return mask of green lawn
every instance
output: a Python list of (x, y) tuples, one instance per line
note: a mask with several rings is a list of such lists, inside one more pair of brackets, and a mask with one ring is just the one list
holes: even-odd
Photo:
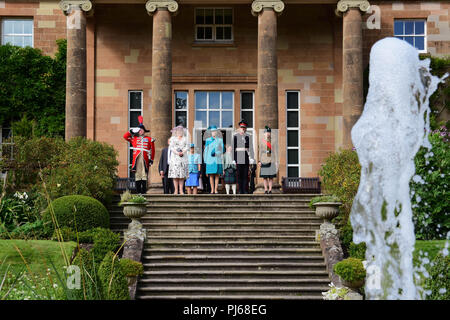
[(432, 261), (438, 253), (440, 251), (444, 248), (446, 240), (416, 240), (415, 249), (413, 253), (413, 260), (415, 264), (418, 262), (419, 253), (420, 251), (429, 253), (428, 254), (427, 258), (431, 261)]
[[(45, 277), (46, 271), (48, 268), (54, 271), (51, 262), (55, 265), (59, 273), (65, 264), (62, 251), (63, 249), (69, 260), (76, 245), (76, 242), (65, 242), (60, 245), (57, 241), (43, 240), (0, 240), (0, 277), (9, 265), (9, 270), (15, 273), (23, 270), (27, 271), (31, 270), (32, 274), (41, 277)], [(24, 260), (27, 262), (25, 266)]]

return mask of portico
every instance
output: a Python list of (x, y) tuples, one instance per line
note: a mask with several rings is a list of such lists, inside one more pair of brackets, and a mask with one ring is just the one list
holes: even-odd
[[(67, 138), (74, 136), (86, 136), (112, 143), (120, 152), (119, 176), (128, 176), (128, 154), (123, 142), (113, 136), (131, 127), (136, 112), (140, 112), (156, 141), (156, 162), (170, 134), (170, 129), (177, 124), (176, 96), (180, 92), (185, 92), (186, 124), (191, 134), (201, 108), (196, 101), (196, 91), (232, 92), (233, 108), (232, 113), (234, 128), (241, 117), (250, 116), (253, 123), (253, 132), (257, 133), (267, 125), (280, 131), (280, 167), (279, 178), (289, 175), (316, 176), (320, 163), (328, 153), (342, 146), (351, 147), (350, 130), (363, 110), (362, 15), (369, 7), (368, 1), (310, 1), (306, 0), (280, 1), (256, 0), (251, 2), (236, 0), (224, 7), (220, 4), (189, 1), (171, 1), (65, 0), (60, 3), (67, 16), (68, 51), (66, 117)], [(228, 32), (226, 24), (215, 24), (221, 8), (232, 8), (231, 39), (218, 40), (222, 31)], [(159, 173), (154, 165), (150, 179), (153, 186), (160, 186)], [(195, 40), (183, 38), (194, 23), (196, 30)], [(198, 24), (198, 8), (204, 8), (204, 24)], [(323, 21), (315, 26), (309, 24), (310, 14)], [(215, 8), (212, 23), (208, 25), (209, 11)], [(92, 62), (86, 62), (86, 53), (95, 57)], [(251, 93), (251, 107), (245, 104), (249, 96), (244, 93)], [(209, 25), (215, 38), (208, 39)], [(202, 27), (204, 39), (196, 39)], [(96, 75), (86, 82), (86, 73)], [(94, 33), (89, 38), (89, 22)], [(117, 39), (111, 36), (115, 29)], [(326, 24), (323, 30), (316, 27)], [(119, 52), (124, 55), (120, 62)], [(342, 18), (334, 15), (335, 10)]]

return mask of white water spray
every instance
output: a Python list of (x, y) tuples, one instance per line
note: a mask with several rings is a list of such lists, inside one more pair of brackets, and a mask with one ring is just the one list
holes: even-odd
[(419, 60), (417, 50), (404, 41), (393, 38), (386, 38), (374, 44), (371, 50), (370, 59), (369, 90), (363, 113), (351, 131), (353, 144), (356, 148), (361, 166), (361, 179), (357, 194), (354, 200), (350, 217), (354, 232), (352, 240), (356, 243), (365, 242), (367, 246), (366, 255), (369, 270), (378, 270), (379, 286), (372, 286), (367, 279), (365, 291), (366, 299), (419, 299), (420, 295), (414, 283), (412, 254), (414, 249), (415, 238), (411, 207), (409, 183), (415, 172), (414, 157), (421, 146), (430, 147), (428, 139), (430, 110), (428, 104), (429, 98), (441, 80), (430, 74), (429, 60)]

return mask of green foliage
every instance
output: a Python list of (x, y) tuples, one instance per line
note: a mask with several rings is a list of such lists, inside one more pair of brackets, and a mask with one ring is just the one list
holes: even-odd
[(74, 299), (81, 300), (96, 300), (101, 299), (101, 289), (98, 277), (98, 268), (93, 259), (92, 254), (88, 251), (84, 249), (80, 249), (77, 254), (72, 264), (77, 265), (80, 269), (81, 281), (80, 285), (80, 289), (71, 289)]
[(365, 260), (366, 245), (363, 241), (363, 243), (356, 244), (352, 242), (351, 242), (349, 247), (348, 252), (349, 257), (357, 258), (363, 260)]
[[(0, 162), (0, 170), (9, 172), (7, 190), (29, 190), (34, 189), (44, 196), (47, 192), (52, 199), (67, 195), (75, 194), (91, 196), (106, 204), (111, 200), (116, 177), (118, 163), (117, 158), (117, 153), (111, 145), (104, 143), (90, 140), (80, 137), (74, 138), (67, 142), (60, 138), (36, 137), (29, 139), (20, 136), (15, 138), (15, 144), (13, 154), (5, 154), (4, 160)], [(46, 190), (44, 190), (40, 174), (46, 186)]]
[(430, 277), (426, 280), (425, 287), (426, 290), (430, 290), (431, 292), (427, 297), (428, 300), (450, 300), (450, 256), (448, 255), (444, 256), (444, 255), (440, 253), (435, 258), (433, 261), (433, 265), (430, 270)]
[(309, 204), (310, 209), (311, 208), (314, 208), (314, 204), (320, 202), (340, 202), (340, 199), (337, 197), (333, 195), (324, 195), (326, 196), (321, 196), (312, 198)]
[(120, 263), (121, 267), (125, 275), (129, 277), (138, 276), (142, 275), (144, 270), (142, 263), (129, 259), (125, 258), (121, 258)]
[(340, 228), (339, 236), (340, 238), (341, 245), (344, 251), (344, 254), (348, 255), (347, 254), (353, 239), (353, 230), (350, 221), (348, 220), (346, 224)]
[(100, 282), (102, 290), (103, 298), (109, 300), (130, 300), (127, 282), (124, 272), (122, 270), (117, 256), (115, 256), (113, 252), (108, 252), (101, 263), (98, 271), (98, 275)]
[(130, 191), (128, 190), (127, 190), (121, 194), (120, 203), (127, 202), (128, 202), (128, 200), (132, 198), (132, 195)]
[(0, 225), (4, 226), (6, 230), (11, 231), (23, 224), (29, 222), (33, 222), (37, 220), (38, 216), (34, 209), (34, 199), (33, 195), (27, 193), (16, 192), (13, 194), (5, 195), (5, 197), (1, 200), (0, 205)]
[(449, 135), (443, 127), (443, 131), (432, 134), (430, 134), (429, 139), (432, 146), (431, 150), (422, 147), (417, 154), (415, 159), (416, 175), (420, 176), (423, 181), (411, 179), (410, 186), (413, 195), (412, 199), (413, 217), (415, 228), (416, 238), (421, 240), (444, 239), (450, 230), (450, 219), (447, 218), (450, 211), (450, 143), (445, 141)]
[(94, 239), (94, 245), (92, 251), (93, 256), (96, 263), (100, 263), (108, 252), (113, 251), (111, 252), (116, 252), (120, 245), (120, 236), (109, 229), (97, 228), (94, 233), (93, 241)]
[[(450, 128), (450, 119), (448, 119), (448, 115), (450, 112), (450, 77), (447, 77), (442, 84), (441, 82), (437, 89), (430, 98), (429, 103), (430, 108), (432, 112), (430, 116), (430, 123), (432, 130), (436, 129), (442, 125), (444, 125), (448, 128)], [(431, 73), (436, 76), (441, 77), (446, 73), (450, 74), (450, 56), (444, 57), (440, 57), (422, 56), (422, 58), (430, 58)]]
[(96, 227), (100, 227), (109, 228), (109, 214), (106, 208), (97, 200), (91, 197), (76, 195), (72, 195), (70, 196), (65, 196), (54, 200), (44, 213), (43, 216), (44, 223), (47, 223), (45, 227), (53, 230), (55, 226), (53, 225), (51, 206), (52, 208), (59, 228), (68, 227), (73, 230), (84, 231)]
[(340, 217), (342, 226), (346, 224), (350, 213), (353, 200), (356, 195), (358, 188), (360, 179), (361, 167), (359, 163), (358, 157), (356, 152), (351, 150), (339, 150), (338, 152), (331, 154), (326, 158), (324, 163), (319, 171), (319, 175), (322, 179), (324, 189), (326, 193), (335, 195), (340, 199), (343, 204), (341, 212), (344, 214)]
[(57, 40), (58, 50), (54, 59), (42, 54), (41, 50), (29, 47), (21, 48), (7, 44), (0, 47), (0, 77), (8, 81), (0, 81), (0, 123), (8, 125), (20, 119), (25, 113), (31, 119), (36, 121), (36, 135), (64, 136), (65, 102), (65, 79), (66, 57), (66, 40)]
[(366, 272), (362, 263), (361, 259), (353, 258), (348, 258), (339, 262), (334, 265), (334, 272), (342, 278), (343, 280), (351, 282), (356, 281), (365, 280)]
[(116, 177), (118, 163), (117, 158), (118, 153), (112, 146), (105, 143), (90, 140), (80, 137), (72, 138), (68, 143), (64, 153), (58, 155), (56, 159), (57, 168), (48, 167), (44, 170), (44, 174), (47, 188), (51, 198), (59, 197), (64, 195), (73, 194), (84, 195), (93, 197), (106, 204), (111, 201)]
[(13, 132), (13, 136), (20, 136), (26, 139), (30, 139), (34, 136), (36, 124), (36, 120), (29, 120), (26, 114), (24, 114), (22, 118), (18, 121), (13, 122), (11, 126), (12, 132)]
[[(48, 235), (44, 227), (44, 224), (42, 220), (37, 220), (33, 222), (27, 222), (14, 229), (10, 234), (11, 238), (14, 239), (44, 239), (48, 237)], [(2, 237), (1, 233), (0, 235), (0, 239)]]

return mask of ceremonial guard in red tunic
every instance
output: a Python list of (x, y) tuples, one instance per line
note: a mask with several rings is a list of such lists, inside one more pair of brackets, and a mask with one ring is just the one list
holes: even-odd
[(143, 124), (143, 116), (138, 116), (139, 123), (138, 130), (132, 130), (124, 134), (124, 139), (129, 142), (132, 146), (133, 152), (132, 170), (135, 174), (136, 188), (138, 193), (142, 194), (146, 193), (147, 189), (147, 183), (149, 168), (153, 163), (155, 152), (154, 139), (144, 135), (151, 130), (147, 130)]

